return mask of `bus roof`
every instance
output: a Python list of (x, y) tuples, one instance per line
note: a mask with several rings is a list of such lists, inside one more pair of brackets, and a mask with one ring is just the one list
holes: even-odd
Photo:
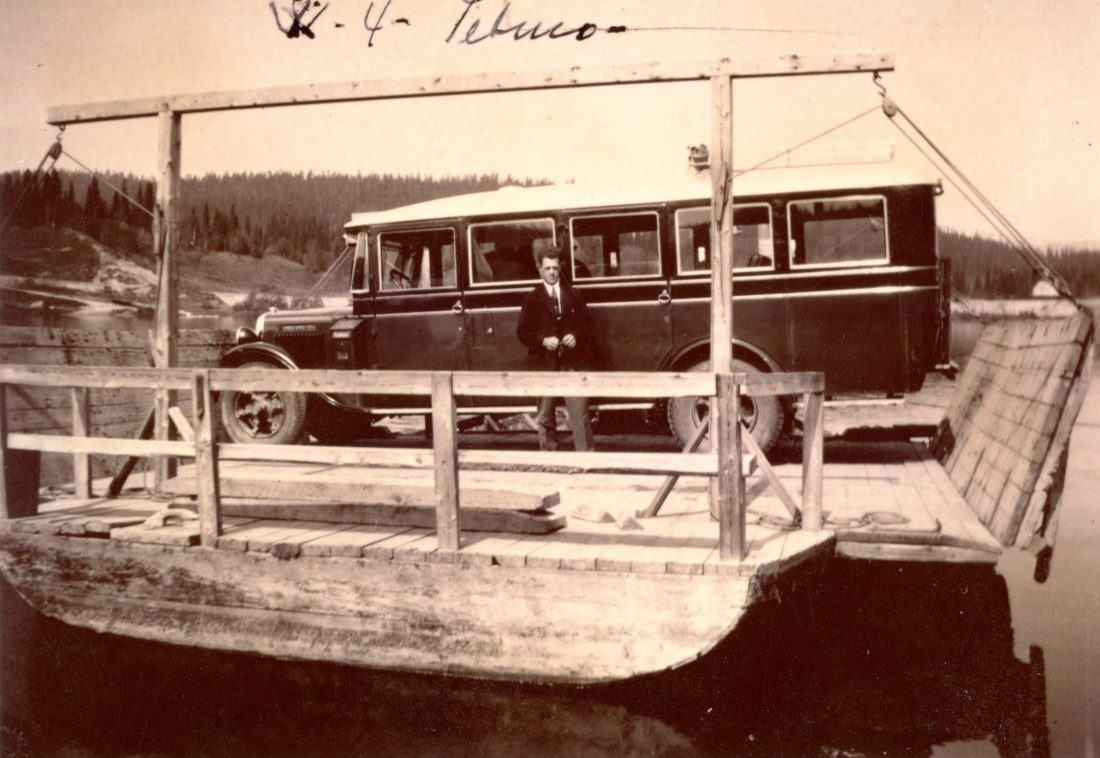
[[(618, 182), (583, 184), (565, 184), (524, 187), (511, 186), (492, 191), (452, 196), (379, 211), (354, 213), (345, 228), (351, 230), (377, 225), (474, 216), (492, 216), (504, 214), (638, 205), (710, 199), (711, 187), (709, 172), (657, 182), (625, 178)], [(734, 192), (736, 198), (831, 190), (861, 190), (908, 185), (937, 184), (938, 178), (933, 175), (891, 164), (857, 164), (768, 169), (760, 169), (734, 176)]]

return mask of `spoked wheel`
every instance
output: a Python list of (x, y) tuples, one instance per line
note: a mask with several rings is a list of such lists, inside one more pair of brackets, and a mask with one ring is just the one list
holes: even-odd
[[(230, 439), (238, 443), (286, 444), (298, 442), (302, 438), (306, 414), (306, 396), (300, 393), (279, 391), (271, 392), (228, 391), (221, 393), (220, 400), (222, 425)], [(276, 367), (264, 362), (252, 362), (238, 367), (242, 369), (258, 368), (269, 370)]]
[[(740, 400), (740, 418), (742, 423), (751, 433), (755, 441), (765, 453), (781, 438), (786, 420), (786, 412), (780, 398), (774, 396), (758, 397), (742, 396)], [(681, 397), (668, 400), (668, 421), (670, 429), (680, 442), (681, 446), (686, 446), (697, 428), (707, 416), (709, 411), (707, 397)], [(756, 372), (758, 368), (739, 360), (733, 360), (732, 365), (733, 372)], [(709, 371), (709, 361), (702, 361), (691, 367), (690, 371)], [(708, 440), (704, 440), (699, 449), (708, 450)]]

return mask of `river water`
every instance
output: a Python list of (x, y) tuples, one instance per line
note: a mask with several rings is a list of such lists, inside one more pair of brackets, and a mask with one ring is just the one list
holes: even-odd
[(0, 590), (3, 756), (349, 755), (634, 755), (937, 756), (1096, 755), (1100, 725), (1100, 527), (1097, 522), (1100, 475), (1100, 382), (1094, 382), (1074, 431), (1053, 573), (1043, 586), (1032, 581), (1032, 560), (1010, 551), (995, 568), (838, 561), (797, 594), (776, 598), (748, 614), (738, 631), (703, 660), (669, 675), (598, 688), (504, 684), (457, 678), (387, 673), (180, 648), (102, 635), (69, 627), (32, 612), (5, 583)]

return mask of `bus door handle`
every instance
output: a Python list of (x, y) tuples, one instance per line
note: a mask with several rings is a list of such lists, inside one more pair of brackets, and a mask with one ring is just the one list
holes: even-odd
[(668, 290), (666, 289), (659, 294), (657, 298), (657, 302), (662, 305), (668, 305), (671, 301), (671, 297)]
[(452, 313), (456, 315), (460, 315), (464, 313), (464, 308), (460, 299), (453, 304), (451, 309)]

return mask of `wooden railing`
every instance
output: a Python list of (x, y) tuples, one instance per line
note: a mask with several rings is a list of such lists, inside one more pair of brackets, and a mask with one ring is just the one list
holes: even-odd
[[(457, 450), (456, 397), (503, 396), (515, 397), (566, 396), (637, 398), (702, 396), (717, 399), (720, 414), (737, 421), (741, 395), (804, 395), (805, 408), (801, 524), (804, 529), (821, 529), (823, 374), (592, 373), (428, 372), (395, 371), (187, 369), (34, 366), (0, 365), (0, 469), (8, 449), (72, 454), (74, 462), (77, 497), (91, 498), (88, 454), (195, 458), (201, 545), (214, 547), (222, 530), (218, 464), (224, 460), (268, 460), (431, 469), (435, 472), (435, 503), (438, 541), (442, 551), (460, 548), (461, 509), (458, 470), (465, 467), (508, 469), (559, 464), (583, 471), (713, 476), (723, 559), (740, 559), (744, 553), (745, 513), (741, 434), (728, 434), (707, 453), (560, 452)], [(218, 443), (216, 393), (226, 391), (320, 392), (383, 395), (426, 395), (431, 397), (432, 450), (415, 449)], [(91, 437), (87, 416), (87, 388), (129, 388), (191, 392), (193, 441), (128, 439)], [(6, 384), (72, 388), (73, 436), (8, 432), (3, 402)], [(7, 491), (1, 491), (2, 518), (9, 518)]]

